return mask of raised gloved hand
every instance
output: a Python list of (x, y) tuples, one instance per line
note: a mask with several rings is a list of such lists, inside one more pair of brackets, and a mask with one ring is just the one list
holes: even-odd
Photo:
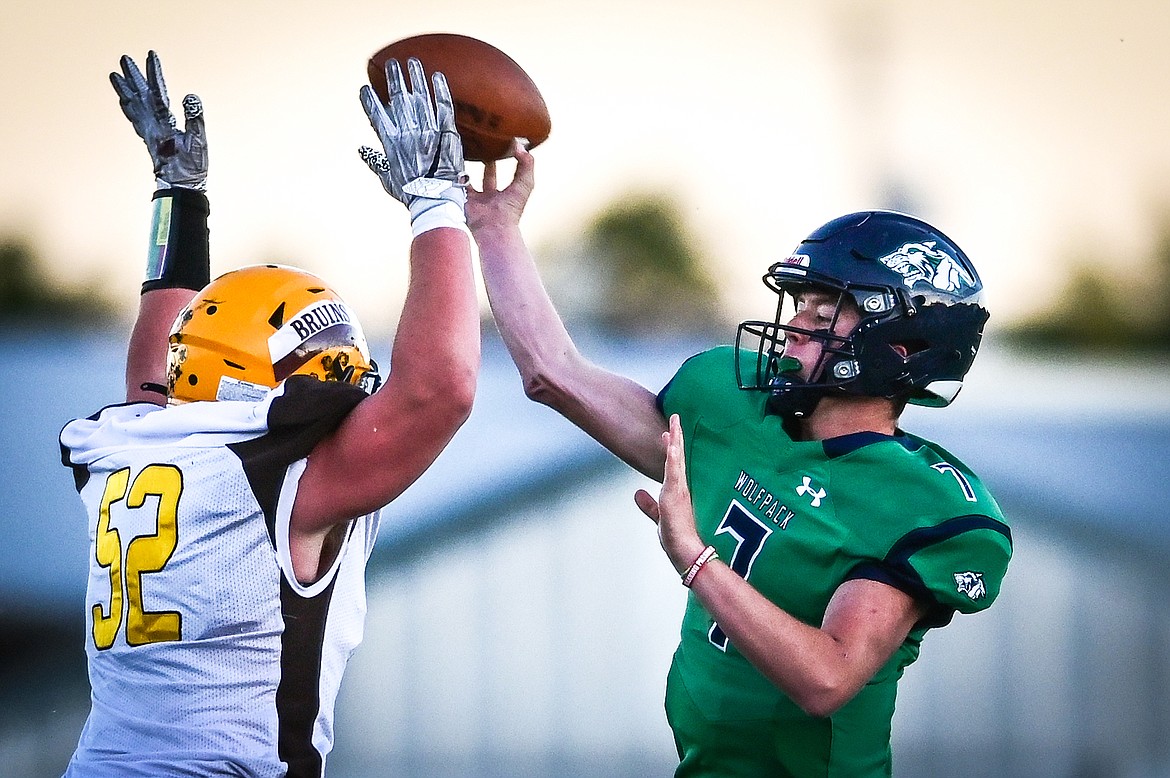
[(386, 191), (410, 208), (414, 235), (439, 226), (463, 227), (465, 223), (466, 183), (462, 142), (455, 125), (454, 106), (445, 77), (440, 72), (432, 75), (436, 104), (432, 105), (421, 63), (415, 57), (407, 61), (412, 86), (408, 92), (399, 62), (391, 58), (386, 64), (389, 104), (383, 105), (369, 85), (363, 86), (360, 95), (365, 112), (383, 147), (384, 153), (365, 145), (358, 149), (361, 157), (380, 180)]
[(208, 160), (202, 104), (198, 96), (189, 93), (183, 100), (184, 128), (181, 132), (169, 106), (169, 100), (158, 56), (153, 50), (147, 56), (145, 78), (130, 56), (123, 56), (120, 61), (122, 73), (111, 72), (110, 81), (119, 97), (122, 110), (146, 145), (152, 159), (157, 188), (181, 187), (205, 192), (208, 166)]

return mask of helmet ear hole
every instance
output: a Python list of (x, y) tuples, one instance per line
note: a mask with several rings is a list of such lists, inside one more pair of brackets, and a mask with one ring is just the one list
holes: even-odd
[(929, 348), (929, 343), (920, 339), (905, 339), (890, 343), (890, 346), (904, 358), (906, 358), (923, 351)]

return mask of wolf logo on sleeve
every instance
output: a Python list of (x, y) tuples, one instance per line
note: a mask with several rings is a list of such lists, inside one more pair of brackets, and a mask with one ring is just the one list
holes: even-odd
[(954, 578), (957, 588), (960, 593), (965, 594), (972, 600), (979, 600), (984, 598), (987, 594), (986, 587), (983, 580), (983, 573), (968, 571), (967, 572), (955, 573)]

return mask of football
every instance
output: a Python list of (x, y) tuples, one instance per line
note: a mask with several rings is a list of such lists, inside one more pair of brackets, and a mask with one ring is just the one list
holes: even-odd
[(506, 157), (513, 137), (527, 138), (531, 149), (546, 140), (551, 130), (551, 119), (545, 102), (537, 86), (520, 65), (499, 49), (478, 39), (453, 33), (432, 33), (408, 37), (385, 46), (368, 59), (368, 76), (372, 87), (384, 102), (389, 99), (384, 64), (391, 58), (398, 60), (405, 74), (408, 57), (419, 59), (429, 79), (433, 72), (442, 72), (447, 80), (455, 107), (456, 124), (462, 138), (465, 159), (476, 161), (498, 160)]

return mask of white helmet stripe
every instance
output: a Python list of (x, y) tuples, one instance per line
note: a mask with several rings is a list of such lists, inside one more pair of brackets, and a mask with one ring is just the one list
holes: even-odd
[(285, 322), (268, 340), (268, 346), (272, 363), (275, 364), (290, 354), (315, 335), (334, 325), (343, 324), (356, 335), (358, 340), (357, 347), (364, 352), (367, 348), (364, 336), (356, 316), (344, 302), (334, 299), (319, 301), (307, 307)]

